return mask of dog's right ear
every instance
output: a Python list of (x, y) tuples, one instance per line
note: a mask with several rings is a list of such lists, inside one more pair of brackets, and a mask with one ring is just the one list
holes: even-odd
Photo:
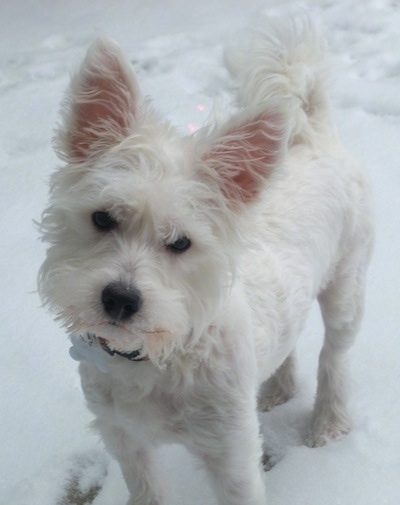
[(81, 67), (77, 73), (72, 79), (67, 97), (62, 110), (63, 121), (55, 140), (56, 149), (60, 156), (70, 162), (81, 162), (117, 144), (127, 136), (134, 121), (139, 95), (139, 90), (129, 62), (125, 57), (117, 44), (110, 39), (100, 38), (91, 46)]

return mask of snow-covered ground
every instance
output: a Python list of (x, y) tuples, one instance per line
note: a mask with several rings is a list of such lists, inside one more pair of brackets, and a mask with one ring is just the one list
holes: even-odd
[[(1, 309), (0, 424), (0, 505), (82, 505), (94, 499), (93, 505), (123, 505), (128, 495), (117, 465), (106, 454), (100, 441), (88, 428), (91, 418), (84, 405), (75, 364), (68, 356), (69, 340), (41, 308), (36, 290), (36, 274), (45, 252), (31, 220), (38, 219), (46, 201), (48, 176), (58, 162), (52, 150), (51, 140), (59, 105), (71, 71), (82, 59), (85, 50), (99, 31), (115, 38), (132, 59), (145, 92), (153, 97), (157, 106), (187, 133), (203, 123), (215, 100), (223, 102), (229, 90), (227, 77), (221, 66), (221, 44), (229, 34), (257, 19), (262, 11), (274, 14), (296, 10), (300, 6), (311, 13), (330, 43), (334, 71), (331, 94), (337, 121), (345, 143), (362, 160), (373, 182), (376, 204), (377, 242), (369, 277), (368, 303), (363, 327), (351, 356), (354, 381), (351, 406), (355, 428), (347, 438), (318, 449), (308, 449), (304, 444), (314, 391), (317, 352), (314, 341), (320, 339), (321, 323), (316, 309), (299, 345), (302, 390), (296, 399), (262, 417), (263, 430), (279, 462), (265, 477), (270, 505), (396, 505), (400, 504), (400, 228), (400, 0), (325, 0), (302, 2), (268, 0), (44, 0), (4, 1), (0, 3), (1, 44), (0, 49), (0, 225), (1, 249), (0, 276)], [(162, 449), (160, 459), (166, 471), (170, 505), (201, 505), (215, 503), (203, 472), (183, 449), (174, 446)]]

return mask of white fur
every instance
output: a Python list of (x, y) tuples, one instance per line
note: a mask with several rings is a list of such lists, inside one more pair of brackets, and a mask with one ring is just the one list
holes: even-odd
[[(365, 275), (373, 241), (368, 188), (362, 170), (342, 146), (335, 132), (324, 87), (325, 73), (321, 44), (309, 22), (276, 23), (227, 54), (228, 66), (237, 79), (242, 111), (225, 124), (182, 139), (142, 98), (128, 62), (113, 42), (101, 39), (93, 46), (71, 84), (55, 146), (67, 164), (53, 175), (49, 204), (41, 222), (43, 239), (49, 243), (48, 255), (40, 274), (40, 289), (44, 300), (69, 332), (107, 340), (110, 349), (125, 353), (138, 350), (150, 360), (135, 363), (119, 355), (108, 356), (107, 372), (100, 371), (90, 359), (83, 358), (80, 369), (85, 396), (107, 448), (119, 462), (131, 495), (128, 505), (161, 505), (164, 497), (154, 450), (159, 443), (180, 442), (204, 461), (220, 505), (261, 505), (265, 502), (261, 463), (262, 453), (256, 407), (267, 410), (290, 399), (296, 390), (293, 350), (314, 299), (320, 302), (326, 333), (319, 366), (318, 386), (309, 444), (316, 447), (349, 431), (346, 354), (360, 325), (363, 308)], [(116, 281), (137, 288), (144, 302), (138, 312), (125, 321), (112, 321), (103, 308), (100, 297), (104, 287)], [(94, 211), (108, 211), (118, 223), (115, 229), (100, 232), (90, 220)], [(186, 252), (173, 253), (168, 246), (184, 235), (193, 243)]]

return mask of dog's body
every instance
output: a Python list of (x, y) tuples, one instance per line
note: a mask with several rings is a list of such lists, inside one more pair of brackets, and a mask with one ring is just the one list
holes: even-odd
[[(262, 453), (256, 407), (267, 410), (289, 399), (295, 392), (293, 350), (315, 297), (321, 305), (326, 333), (320, 360), (317, 393), (309, 443), (315, 447), (351, 429), (346, 407), (346, 353), (359, 326), (363, 308), (365, 273), (373, 242), (368, 189), (361, 170), (342, 147), (334, 131), (324, 90), (320, 48), (307, 22), (299, 28), (292, 23), (256, 37), (248, 51), (231, 52), (228, 62), (240, 85), (243, 110), (222, 127), (182, 139), (140, 99), (137, 84), (124, 57), (112, 43), (100, 40), (90, 51), (80, 71), (73, 80), (58, 140), (59, 151), (69, 164), (54, 175), (50, 204), (42, 220), (44, 239), (52, 243), (41, 274), (41, 294), (79, 341), (90, 342), (80, 366), (84, 394), (107, 448), (119, 461), (131, 495), (129, 505), (154, 505), (162, 503), (162, 488), (154, 459), (154, 447), (165, 442), (180, 442), (204, 461), (221, 505), (260, 505), (265, 502), (261, 468)], [(90, 357), (93, 348), (101, 355), (102, 365)]]

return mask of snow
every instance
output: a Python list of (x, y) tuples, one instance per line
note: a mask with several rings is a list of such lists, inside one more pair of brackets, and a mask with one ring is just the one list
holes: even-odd
[[(91, 417), (84, 404), (75, 363), (68, 354), (69, 344), (64, 334), (41, 308), (36, 289), (36, 274), (45, 254), (32, 220), (39, 218), (46, 202), (48, 176), (59, 162), (52, 151), (51, 139), (57, 120), (58, 107), (71, 70), (79, 64), (89, 44), (99, 32), (114, 37), (132, 59), (144, 91), (153, 97), (157, 107), (185, 132), (198, 128), (212, 110), (214, 101), (223, 104), (229, 92), (228, 78), (221, 66), (222, 42), (238, 29), (254, 22), (262, 11), (277, 15), (300, 10), (309, 11), (329, 41), (334, 69), (331, 93), (335, 116), (344, 141), (365, 166), (373, 185), (376, 204), (377, 245), (370, 271), (366, 314), (363, 327), (351, 355), (353, 382), (351, 408), (355, 427), (347, 438), (318, 449), (308, 449), (304, 444), (314, 394), (316, 362), (322, 329), (318, 311), (314, 311), (299, 346), (301, 392), (294, 400), (261, 417), (262, 428), (277, 464), (265, 476), (269, 505), (397, 505), (400, 501), (400, 403), (398, 394), (400, 379), (398, 331), (400, 320), (400, 168), (400, 3), (395, 0), (327, 0), (298, 2), (271, 0), (96, 0), (27, 0), (23, 2), (1, 2), (0, 158), (1, 299), (2, 364), (0, 368), (1, 399), (0, 438), (0, 505), (74, 505), (92, 501), (94, 505), (125, 505), (127, 491), (118, 467), (89, 428)], [(174, 446), (160, 450), (160, 466), (164, 466), (169, 505), (215, 503), (203, 471), (184, 449)]]

